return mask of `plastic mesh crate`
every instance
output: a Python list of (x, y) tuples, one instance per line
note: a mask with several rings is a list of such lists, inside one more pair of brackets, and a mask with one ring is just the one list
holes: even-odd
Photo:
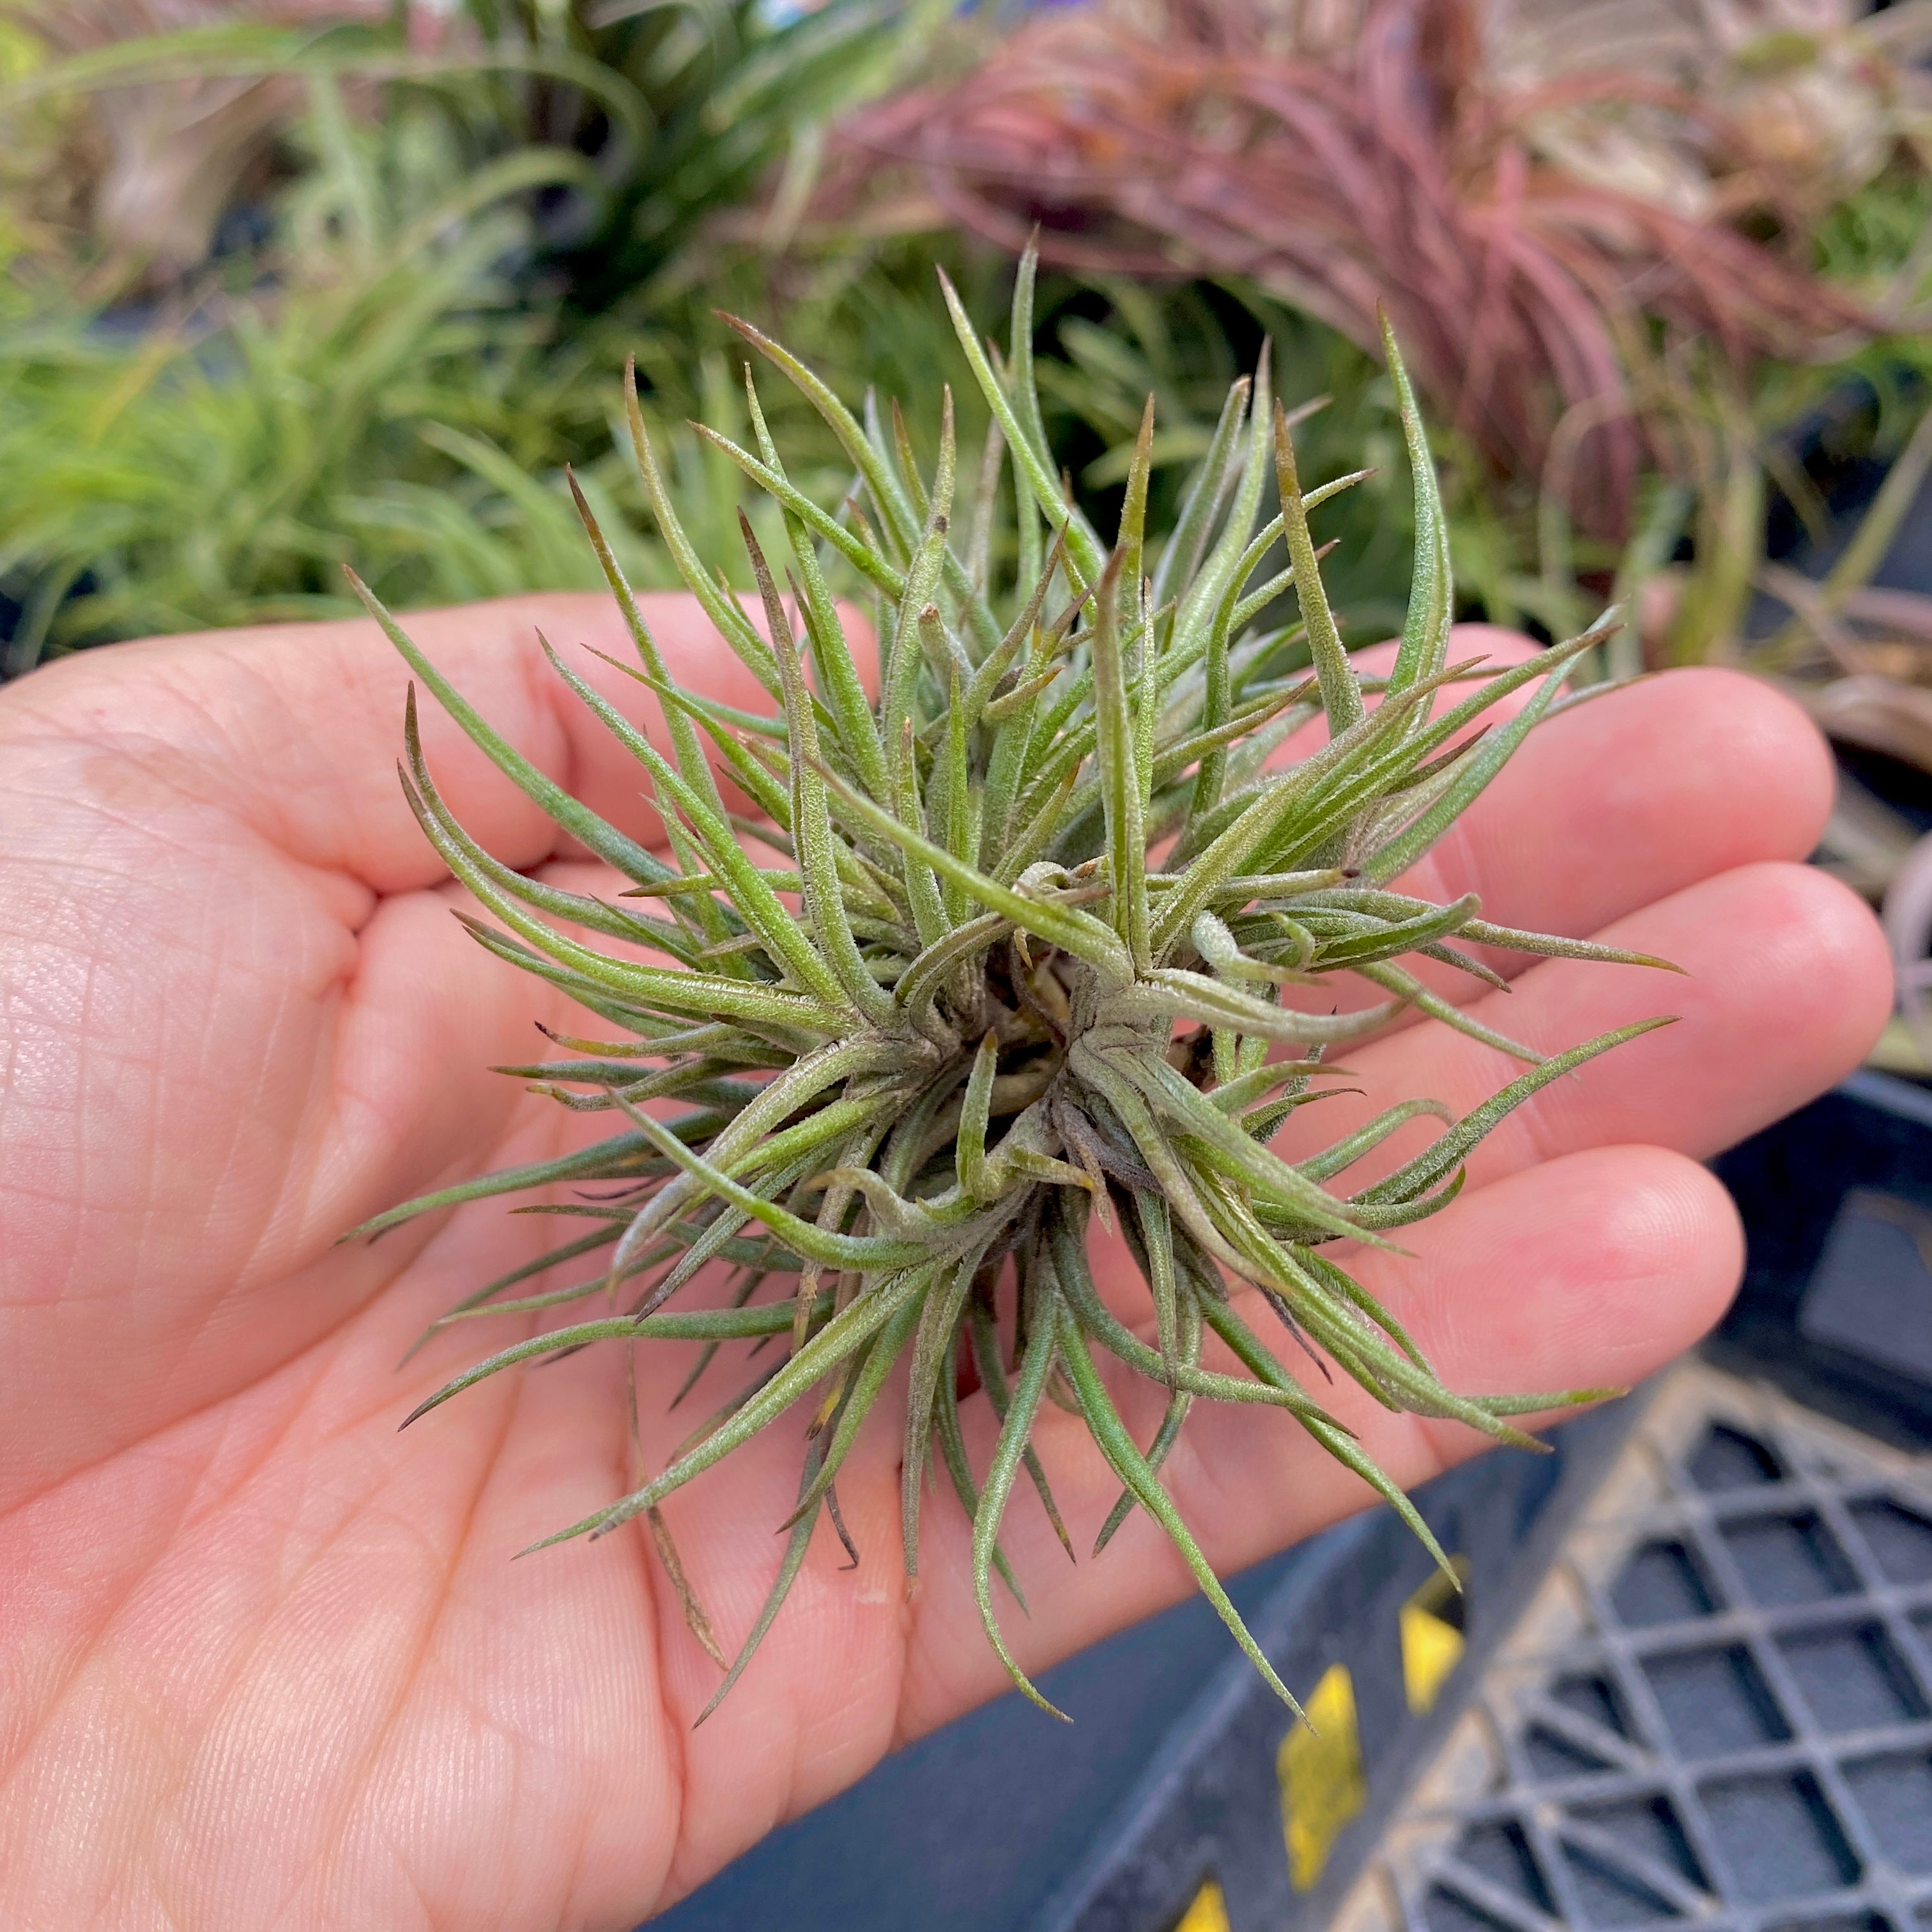
[(1767, 1390), (1695, 1364), (1669, 1375), (1648, 1402), (1522, 1616), (1468, 1691), (1452, 1730), (1378, 1835), (1366, 1864), (1325, 1922), (1345, 1932), (1535, 1932), (1685, 1922), (1749, 1932), (1911, 1932), (1932, 1925), (1932, 1462), (1886, 1448)]

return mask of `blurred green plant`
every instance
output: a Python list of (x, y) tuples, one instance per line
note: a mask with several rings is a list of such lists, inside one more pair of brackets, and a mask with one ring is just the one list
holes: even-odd
[[(950, 14), (944, 0), (837, 0), (810, 12), (752, 0), (475, 0), (453, 7), (392, 0), (0, 0), (0, 106), (16, 140), (24, 124), (40, 136), (26, 165), (88, 176), (78, 240), (116, 275), (136, 278), (157, 255), (164, 274), (193, 268), (209, 250), (223, 213), (258, 182), (264, 152), (306, 114), (303, 82), (320, 76), (352, 88), (365, 111), (392, 110), (399, 87), (436, 100), (473, 160), (487, 160), (529, 146), (567, 148), (595, 160), (597, 193), (550, 210), (548, 242), (573, 257), (574, 283), (593, 308), (662, 267), (707, 215), (748, 196), (778, 160), (807, 171), (828, 118), (900, 77)], [(50, 154), (49, 110), (95, 127), (62, 155)]]
[[(345, 612), (335, 565), (352, 557), (386, 601), (406, 605), (587, 584), (562, 470), (573, 463), (637, 583), (673, 579), (635, 486), (608, 458), (619, 374), (632, 356), (701, 556), (742, 578), (739, 476), (680, 427), (689, 416), (729, 425), (743, 350), (713, 311), (735, 310), (800, 343), (842, 388), (874, 391), (878, 409), (950, 381), (965, 436), (976, 436), (975, 385), (924, 295), (937, 260), (983, 322), (1004, 304), (1010, 267), (943, 231), (814, 224), (807, 206), (829, 124), (911, 69), (938, 70), (987, 31), (916, 0), (840, 0), (789, 18), (764, 4), (638, 0), (467, 5), (429, 35), (425, 8), (364, 7), (362, 22), (240, 22), (213, 0), (204, 26), (94, 46), (57, 61), (20, 25), (33, 10), (0, 0), (0, 113), (23, 137), (0, 170), (0, 667), (18, 671), (46, 651), (165, 629)], [(1076, 500), (1099, 521), (1114, 520), (1144, 398), (1159, 400), (1150, 515), (1172, 518), (1177, 480), (1205, 446), (1227, 386), (1271, 340), (1277, 382), (1318, 464), (1360, 452), (1378, 472), (1343, 506), (1333, 593), (1357, 642), (1396, 628), (1411, 556), (1394, 399), (1381, 367), (1342, 334), (1250, 285), (1065, 274), (1042, 278), (1036, 345), (1043, 410)], [(1448, 434), (1436, 443), (1464, 612), (1566, 635), (1604, 591), (1666, 615), (1648, 627), (1652, 661), (1721, 655), (1764, 582), (1763, 507), (1780, 490), (1814, 524), (1822, 508), (1779, 439), (1850, 368), (1880, 400), (1873, 448), (1904, 446), (1931, 349), (1909, 334), (1869, 346), (1841, 368), (1768, 365), (1748, 396), (1711, 368), (1659, 363), (1688, 443), (1678, 480), (1646, 479), (1627, 544), (1573, 532), (1560, 500), (1498, 490), (1480, 451)], [(129, 285), (108, 239), (50, 234), (17, 182), (58, 151), (62, 104), (211, 82), (280, 89), (272, 164), (231, 184), (257, 196), (254, 238), (129, 308), (98, 296)], [(1820, 265), (1844, 286), (1915, 287), (1928, 266), (1928, 174), (1900, 165), (1841, 202), (1818, 231)], [(843, 458), (810, 414), (781, 404), (774, 428), (830, 489)], [(914, 418), (908, 433), (929, 463), (938, 423)], [(1609, 652), (1624, 670), (1640, 661), (1634, 625)]]
[[(1834, 676), (1844, 672), (1817, 626), (1880, 567), (1925, 475), (1928, 384), (1932, 384), (1932, 339), (1923, 326), (1932, 283), (1932, 176), (1921, 162), (1889, 166), (1833, 206), (1814, 236), (1820, 274), (1835, 285), (1856, 290), (1894, 326), (1828, 360), (1764, 362), (1748, 389), (1706, 366), (1657, 369), (1655, 379), (1673, 383), (1672, 417), (1682, 436), (1677, 479), (1647, 478), (1639, 529), (1617, 566), (1632, 605), (1646, 600), (1642, 657), (1634, 624), (1622, 645), (1625, 668), (1718, 662), (1743, 662), (1774, 675)], [(1775, 506), (1797, 525), (1810, 552), (1832, 563), (1821, 606), (1768, 554), (1768, 510)], [(1884, 465), (1891, 479), (1847, 532), (1845, 506), (1831, 501), (1832, 472)], [(1556, 578), (1571, 560), (1545, 518), (1543, 572)], [(1766, 632), (1765, 598), (1786, 606), (1790, 618)]]
[(374, 548), (379, 572), (406, 598), (461, 597), (549, 580), (566, 566), (538, 487), (509, 477), (555, 466), (590, 423), (550, 326), (521, 298), (512, 266), (531, 245), (528, 191), (574, 180), (585, 164), (564, 150), (525, 149), (472, 170), (462, 166), (439, 117), (406, 110), (374, 128), (351, 123), (330, 80), (310, 82), (313, 111), (298, 130), (314, 163), (281, 202), (273, 249), (236, 264), (182, 310), (117, 322), (73, 303), (50, 277), (13, 297), (0, 358), (0, 584), (22, 608), (8, 668), (21, 670), (45, 648), (151, 632), (332, 613), (344, 607), (328, 586), (340, 562)]
[[(41, 250), (16, 246), (0, 304), (0, 590), (16, 607), (4, 666), (17, 673), (47, 651), (166, 630), (346, 613), (337, 565), (351, 558), (388, 602), (416, 605), (590, 583), (562, 472), (572, 463), (634, 582), (675, 580), (633, 482), (608, 457), (620, 372), (632, 356), (700, 556), (742, 578), (738, 473), (679, 426), (690, 416), (730, 426), (742, 349), (715, 310), (783, 327), (854, 393), (871, 386), (880, 410), (950, 380), (966, 434), (978, 434), (976, 392), (956, 340), (925, 294), (935, 258), (949, 268), (976, 316), (997, 314), (1011, 284), (1007, 263), (945, 238), (806, 237), (783, 252), (764, 247), (784, 194), (722, 236), (704, 228), (707, 194), (742, 192), (758, 174), (736, 118), (734, 172), (698, 124), (742, 113), (777, 84), (763, 58), (790, 31), (743, 40), (725, 86), (666, 108), (653, 124), (668, 152), (692, 157), (648, 199), (614, 190), (590, 95), (539, 101), (529, 72), (416, 74), (378, 115), (366, 111), (370, 36), (302, 41), (300, 114), (286, 120), (266, 236), (142, 308), (104, 309)], [(1201, 286), (1154, 293), (1132, 283), (1055, 277), (1044, 287), (1038, 346), (1052, 434), (1081, 458), (1069, 483), (1083, 502), (1113, 514), (1141, 407), (1150, 389), (1168, 413), (1154, 482), (1157, 515), (1181, 464), (1198, 457), (1228, 383), (1271, 336), (1282, 392), (1292, 405), (1332, 398), (1302, 432), (1320, 461), (1330, 446), (1389, 454), (1400, 442), (1385, 376), (1341, 337), (1263, 298)], [(1377, 478), (1348, 510), (1349, 561), (1336, 587), (1360, 634), (1396, 621), (1409, 563), (1401, 494)], [(818, 50), (904, 46), (904, 16), (839, 0), (809, 21)], [(616, 49), (639, 79), (694, 70), (671, 31), (687, 14), (659, 8), (618, 23), (634, 37)], [(836, 488), (842, 454), (808, 410), (779, 404), (774, 416), (812, 485)], [(642, 278), (596, 303), (580, 269), (592, 236), (628, 226)], [(809, 125), (761, 109), (763, 158), (809, 154)], [(551, 112), (568, 138), (501, 146), (478, 129), (532, 128)], [(117, 47), (81, 69), (94, 79), (155, 70)], [(930, 459), (938, 421), (908, 425), (922, 458)], [(224, 42), (236, 71), (253, 42)], [(44, 68), (26, 94), (53, 98)], [(164, 72), (188, 70), (171, 43)]]
[[(231, 19), (94, 46), (58, 60), (25, 30), (36, 10), (14, 7), (5, 20), (6, 126), (34, 130), (34, 147), (6, 173), (0, 248), (0, 591), (16, 608), (4, 668), (21, 670), (45, 651), (150, 632), (343, 611), (337, 563), (352, 555), (389, 596), (414, 604), (587, 582), (560, 467), (604, 451), (624, 355), (632, 349), (675, 413), (730, 408), (724, 335), (693, 292), (700, 273), (665, 280), (704, 220), (812, 141), (813, 117), (888, 77), (928, 25), (919, 7), (848, 0), (788, 22), (760, 4), (497, 8), (477, 0), (468, 22), (427, 45), (401, 7), (386, 24), (271, 25)], [(59, 103), (142, 100), (161, 141), (172, 88), (188, 109), (208, 106), (196, 87), (276, 87), (278, 189), (255, 213), (267, 234), (128, 307), (99, 297), (135, 286), (124, 237), (67, 232), (35, 218), (32, 168), (62, 154)], [(737, 479), (678, 433), (665, 437), (708, 555), (736, 556)], [(634, 495), (605, 498), (613, 537), (640, 583), (670, 580)], [(742, 260), (733, 280), (748, 308), (772, 320), (756, 262)], [(593, 497), (609, 488), (602, 457), (581, 477)], [(238, 146), (224, 137), (218, 158), (244, 184)], [(220, 206), (202, 182), (190, 228)], [(168, 179), (197, 174), (176, 154)]]

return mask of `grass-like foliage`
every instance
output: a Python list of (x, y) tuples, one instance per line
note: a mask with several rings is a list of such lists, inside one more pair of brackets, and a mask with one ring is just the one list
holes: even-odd
[[(754, 446), (726, 453), (782, 508), (792, 556), (775, 568), (745, 527), (767, 623), (763, 635), (691, 553), (633, 397), (630, 418), (646, 495), (693, 594), (772, 699), (770, 716), (728, 711), (676, 686), (586, 505), (584, 519), (669, 726), (657, 746), (554, 652), (555, 669), (634, 758), (670, 834), (667, 861), (561, 792), (496, 735), (372, 597), (369, 606), (418, 676), (496, 764), (629, 885), (612, 901), (573, 895), (507, 870), (470, 840), (440, 796), (410, 713), (405, 788), (427, 836), (496, 923), (467, 922), (483, 946), (567, 992), (622, 1037), (558, 1040), (567, 1058), (507, 1071), (618, 1130), (584, 1152), (455, 1186), (389, 1211), (364, 1232), (478, 1198), (586, 1183), (588, 1232), (471, 1296), (447, 1319), (607, 1298), (611, 1312), (520, 1341), (455, 1378), (417, 1414), (508, 1368), (597, 1342), (756, 1343), (747, 1384), (641, 1486), (548, 1540), (611, 1530), (656, 1507), (761, 1430), (806, 1414), (797, 1507), (772, 1597), (718, 1694), (737, 1679), (783, 1600), (850, 1451), (898, 1364), (909, 1364), (902, 1481), (904, 1571), (916, 1577), (925, 1483), (940, 1471), (972, 1520), (974, 1583), (988, 1636), (1023, 1690), (994, 1612), (1001, 1518), (1023, 1474), (1060, 1524), (1032, 1438), (1044, 1401), (1078, 1412), (1123, 1486), (1101, 1546), (1135, 1508), (1158, 1520), (1256, 1666), (1288, 1698), (1176, 1511), (1159, 1472), (1197, 1401), (1270, 1405), (1378, 1490), (1436, 1548), (1408, 1501), (1315, 1396), (1334, 1365), (1383, 1402), (1533, 1447), (1508, 1418), (1583, 1396), (1460, 1395), (1443, 1385), (1396, 1318), (1334, 1256), (1339, 1244), (1376, 1246), (1454, 1199), (1470, 1150), (1514, 1106), (1643, 1025), (1545, 1058), (1484, 1028), (1402, 962), (1411, 956), (1495, 982), (1468, 946), (1635, 964), (1660, 962), (1485, 922), (1474, 896), (1436, 904), (1394, 888), (1549, 715), (1594, 632), (1507, 670), (1450, 663), (1449, 555), (1426, 440), (1393, 338), (1386, 346), (1412, 467), (1418, 541), (1408, 622), (1387, 676), (1358, 675), (1324, 595), (1311, 513), (1358, 477), (1304, 488), (1266, 366), (1237, 385), (1165, 544), (1146, 531), (1151, 404), (1111, 545), (1066, 503), (1032, 383), (1031, 260), (1022, 267), (1006, 352), (983, 344), (946, 290), (994, 425), (980, 461), (960, 469), (947, 398), (936, 466), (921, 474), (896, 412), (854, 414), (785, 350), (742, 324), (742, 336), (820, 410), (856, 472), (853, 491), (831, 511), (794, 487), (747, 380)], [(1289, 1162), (1268, 1146), (1287, 1115), (1324, 1098), (1324, 1055), (1413, 1011), (1460, 1028), (1526, 1063), (1526, 1072), (1465, 1118), (1411, 1098), (1316, 1155)], [(1116, 1221), (1145, 1282), (1142, 1307), (1115, 1306), (1089, 1270), (1094, 1219)], [(1132, 1438), (1095, 1361), (1097, 1350), (1166, 1391), (1166, 1414), (1150, 1444)], [(880, 692), (869, 700), (829, 583), (858, 579), (875, 597)], [(1445, 1124), (1422, 1153), (1352, 1192), (1340, 1178), (1419, 1114)], [(987, 1466), (968, 1462), (958, 1393), (969, 1361), (1000, 1422)], [(711, 760), (768, 814), (782, 867), (754, 862)], [(683, 1311), (677, 1294), (714, 1261), (739, 1270), (729, 1306)], [(542, 1269), (595, 1254), (592, 1272), (566, 1288), (512, 1298)], [(1369, 982), (1379, 1003), (1338, 1012), (1327, 983), (1338, 974)], [(1326, 742), (1290, 764), (1269, 755), (1324, 715)], [(1264, 1308), (1292, 1345), (1286, 1364), (1250, 1318)], [(1300, 621), (1257, 628), (1292, 588)]]

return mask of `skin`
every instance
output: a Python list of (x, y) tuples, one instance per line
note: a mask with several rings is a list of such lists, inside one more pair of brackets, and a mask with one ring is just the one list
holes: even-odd
[[(448, 914), (460, 901), (406, 812), (394, 776), (406, 674), (370, 625), (355, 622), (157, 640), (55, 664), (0, 694), (0, 1922), (14, 1928), (627, 1928), (913, 1738), (1004, 1688), (970, 1602), (966, 1526), (950, 1496), (928, 1502), (920, 1588), (908, 1603), (898, 1574), (897, 1435), (873, 1424), (839, 1487), (864, 1562), (855, 1574), (823, 1528), (788, 1607), (734, 1696), (694, 1732), (716, 1682), (640, 1528), (512, 1562), (515, 1551), (631, 1486), (621, 1358), (608, 1350), (490, 1381), (399, 1436), (399, 1419), (452, 1372), (520, 1333), (514, 1320), (458, 1327), (396, 1367), (428, 1322), (556, 1229), (486, 1203), (346, 1246), (340, 1232), (409, 1194), (567, 1145), (585, 1125), (486, 1069), (544, 1052), (531, 1022), (607, 1030), (472, 944)], [(1473, 999), (1494, 1024), (1549, 1048), (1658, 1011), (1683, 1018), (1543, 1093), (1484, 1144), (1456, 1207), (1358, 1264), (1456, 1387), (1478, 1390), (1631, 1383), (1692, 1342), (1721, 1313), (1740, 1274), (1740, 1234), (1726, 1197), (1698, 1163), (1852, 1068), (1881, 1026), (1890, 982), (1875, 923), (1844, 889), (1805, 866), (1831, 793), (1827, 754), (1793, 708), (1737, 675), (1672, 672), (1550, 724), (1425, 866), (1424, 890), (1482, 892), (1487, 916), (1661, 952), (1691, 976), (1515, 960), (1513, 991)], [(636, 775), (543, 666), (532, 633), (628, 650), (604, 599), (556, 596), (415, 617), (416, 637), (526, 754), (620, 824), (648, 831)], [(1367, 1494), (1274, 1412), (1199, 1407), (1166, 1474), (1210, 1560), (1229, 1571), (1362, 1506)], [(1190, 1585), (1160, 1533), (1137, 1516), (1097, 1562), (1070, 1566), (1023, 1484), (1004, 1534), (1033, 1613), (1001, 1607), (1012, 1646), (1031, 1671), (1170, 1601)], [(667, 1512), (692, 1581), (728, 1650), (742, 1639), (774, 1572), (796, 1478), (802, 1412), (674, 1500)], [(423, 714), (430, 761), (457, 813), (500, 857), (586, 889), (609, 888), (431, 706)], [(1429, 1092), (1462, 1111), (1510, 1077), (1509, 1063), (1436, 1025), (1399, 1031), (1346, 1056), (1370, 1098), (1330, 1102), (1324, 1138), (1392, 1097)], [(1412, 1485), (1478, 1448), (1466, 1430), (1384, 1413), (1345, 1385), (1332, 1399), (1385, 1468)], [(1088, 1549), (1117, 1491), (1076, 1420), (1048, 1408), (1038, 1439), (1078, 1549)], [(645, 1456), (653, 1465), (744, 1376), (740, 1355), (669, 1420), (662, 1412), (692, 1358), (682, 1344), (639, 1358)], [(729, 701), (759, 700), (692, 607), (666, 598), (649, 612), (680, 675)], [(604, 689), (658, 730), (634, 683), (580, 658)], [(1114, 1382), (1142, 1441), (1160, 1394)], [(1526, 647), (1492, 634), (1457, 642), (1502, 656)], [(976, 1397), (970, 1440), (982, 1462), (991, 1435)]]

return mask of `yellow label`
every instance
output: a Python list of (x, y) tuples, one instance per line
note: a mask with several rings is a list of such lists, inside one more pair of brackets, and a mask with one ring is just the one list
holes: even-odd
[(1231, 1932), (1223, 1894), (1217, 1882), (1210, 1878), (1205, 1881), (1174, 1929), (1174, 1932)]
[[(1466, 1643), (1462, 1626), (1462, 1599), (1457, 1584), (1439, 1570), (1432, 1574), (1401, 1606), (1399, 1613), (1399, 1631), (1406, 1700), (1412, 1713), (1422, 1716), (1433, 1708), (1443, 1686), (1462, 1655)], [(1450, 1559), (1459, 1582), (1466, 1584), (1470, 1565), (1460, 1556)]]
[(1346, 1666), (1338, 1663), (1330, 1666), (1305, 1702), (1306, 1723), (1292, 1728), (1279, 1748), (1276, 1765), (1291, 1880), (1297, 1891), (1309, 1891), (1317, 1883), (1338, 1834), (1363, 1808), (1367, 1796), (1352, 1678)]
[(1443, 1685), (1461, 1657), (1466, 1645), (1462, 1634), (1432, 1612), (1412, 1601), (1402, 1605), (1399, 1615), (1403, 1677), (1408, 1705), (1415, 1715), (1425, 1714), (1433, 1708)]

